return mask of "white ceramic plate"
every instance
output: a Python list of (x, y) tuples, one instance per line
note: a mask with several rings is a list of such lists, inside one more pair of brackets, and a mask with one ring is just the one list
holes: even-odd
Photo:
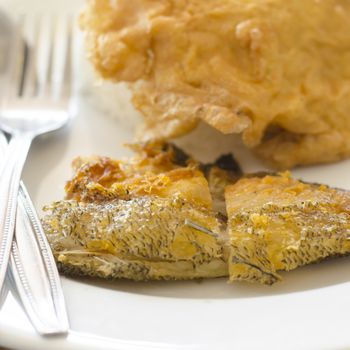
[[(271, 287), (243, 284), (228, 285), (224, 279), (197, 282), (159, 282), (139, 283), (122, 281), (110, 282), (62, 278), (72, 331), (66, 338), (42, 338), (36, 335), (17, 303), (10, 294), (0, 314), (0, 345), (18, 349), (158, 349), (337, 349), (350, 348), (350, 335), (348, 321), (350, 306), (350, 258), (344, 258), (302, 268), (282, 275), (285, 280)], [(79, 95), (76, 101), (77, 113), (70, 126), (55, 134), (40, 138), (34, 142), (25, 170), (24, 179), (38, 209), (53, 200), (62, 198), (64, 184), (70, 175), (70, 163), (75, 156), (96, 154), (120, 157), (128, 154), (121, 144), (131, 141), (137, 113), (131, 107), (126, 87), (97, 86), (86, 63), (80, 59), (79, 72)], [(209, 128), (202, 125), (195, 133), (182, 139), (178, 142), (196, 156), (204, 160), (212, 159), (216, 154), (233, 150), (245, 171), (262, 170), (262, 165), (243, 148), (239, 140), (231, 136), (217, 138), (218, 134)], [(341, 163), (295, 170), (294, 175), (310, 181), (326, 183), (330, 185), (350, 189), (350, 160)], [(203, 139), (211, 141), (198, 142)]]

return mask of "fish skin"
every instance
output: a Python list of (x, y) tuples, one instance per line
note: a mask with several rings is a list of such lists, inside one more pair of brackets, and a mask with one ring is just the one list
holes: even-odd
[[(124, 278), (136, 280), (179, 279), (186, 279), (227, 276), (227, 266), (224, 248), (221, 242), (224, 238), (225, 233), (220, 230), (220, 222), (210, 210), (197, 208), (180, 198), (139, 197), (128, 200), (115, 200), (104, 204), (88, 203), (83, 203), (72, 200), (65, 200), (56, 202), (44, 209), (49, 213), (41, 220), (61, 272), (70, 275), (75, 275), (99, 277), (111, 279)], [(185, 218), (203, 226), (220, 236), (215, 237), (186, 225)]]
[(331, 188), (325, 185), (311, 184), (295, 180), (285, 175), (251, 176), (240, 180), (235, 184), (226, 188), (226, 201), (228, 209), (228, 228), (230, 252), (229, 263), (229, 277), (231, 282), (240, 281), (259, 282), (265, 284), (272, 284), (282, 279), (278, 271), (288, 271), (304, 265), (318, 262), (331, 257), (347, 255), (350, 253), (350, 194), (346, 191)]

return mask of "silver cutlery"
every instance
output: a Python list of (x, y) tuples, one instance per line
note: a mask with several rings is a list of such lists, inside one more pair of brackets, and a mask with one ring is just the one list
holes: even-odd
[(39, 225), (37, 225), (38, 220), (32, 203), (23, 185), (19, 191), (16, 228), (15, 238), (12, 244), (12, 253), (10, 259), (10, 267), (9, 272), (17, 291), (22, 305), (34, 327), (41, 334), (46, 335), (51, 334), (66, 333), (69, 326), (63, 293), (59, 277), (52, 254), (44, 233)]
[[(8, 270), (8, 279), (3, 287), (11, 287), (12, 292), (17, 296), (34, 327), (42, 335), (65, 333), (68, 331), (68, 322), (64, 299), (59, 277), (52, 254), (44, 233), (41, 228), (39, 220), (37, 216), (33, 205), (23, 183), (21, 182), (18, 199), (18, 204), (16, 216), (16, 227), (10, 259), (10, 267)], [(0, 131), (0, 156), (5, 153), (7, 145), (4, 135)], [(10, 286), (6, 285), (10, 282)]]
[[(21, 173), (32, 139), (40, 134), (55, 130), (66, 124), (70, 118), (68, 113), (71, 79), (70, 50), (72, 35), (70, 18), (58, 18), (54, 21), (49, 18), (22, 17), (20, 29), (13, 38), (14, 54), (12, 58), (14, 65), (11, 90), (5, 98), (0, 118), (0, 127), (12, 136), (9, 145), (4, 148), (4, 166), (0, 174), (0, 289), (3, 284), (11, 248), (12, 251), (9, 277), (14, 285), (25, 310), (36, 329), (42, 334), (63, 333), (68, 330), (68, 322), (59, 278), (52, 255), (34, 208), (23, 185), (19, 186)], [(13, 233), (16, 227), (16, 236), (12, 243)], [(22, 41), (22, 32), (26, 37), (26, 41)], [(4, 138), (1, 143), (4, 147)]]
[[(10, 68), (10, 61), (11, 63), (9, 52), (11, 52), (12, 43), (11, 40), (14, 27), (7, 15), (0, 10), (0, 99), (2, 94), (8, 84), (8, 79)], [(8, 293), (8, 284), (6, 283), (0, 291), (0, 309), (5, 301)], [(1, 165), (1, 153), (0, 155), (0, 167)]]

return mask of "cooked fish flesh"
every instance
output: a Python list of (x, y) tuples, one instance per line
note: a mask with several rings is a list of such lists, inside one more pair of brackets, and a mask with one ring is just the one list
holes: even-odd
[(282, 168), (289, 168), (295, 165), (334, 161), (350, 156), (350, 64), (350, 2), (346, 0), (264, 0), (189, 0), (185, 1), (173, 0), (90, 0), (80, 19), (81, 27), (86, 34), (87, 50), (92, 63), (102, 77), (116, 82), (127, 81), (132, 89), (134, 106), (144, 115), (145, 126), (141, 137), (175, 137), (191, 131), (202, 120), (224, 133), (242, 133), (244, 142), (272, 165)]
[(330, 188), (324, 185), (310, 184), (293, 179), (287, 173), (280, 175), (271, 175), (243, 178), (234, 184), (226, 188), (226, 200), (228, 216), (228, 227), (230, 256), (228, 261), (230, 281), (245, 281), (271, 284), (281, 279), (278, 271), (284, 270), (288, 271), (303, 265), (317, 262), (330, 257), (350, 254), (350, 194), (346, 191)]

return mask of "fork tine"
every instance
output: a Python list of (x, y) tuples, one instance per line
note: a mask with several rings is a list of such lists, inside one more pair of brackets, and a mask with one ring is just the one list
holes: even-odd
[(53, 35), (53, 20), (52, 16), (48, 15), (41, 17), (39, 24), (39, 36), (37, 44), (38, 45), (37, 50), (36, 71), (38, 83), (38, 89), (37, 96), (42, 97), (47, 94), (53, 55), (52, 49), (53, 47), (52, 43)]
[(11, 71), (9, 75), (9, 86), (5, 93), (4, 92), (3, 101), (6, 102), (17, 97), (20, 93), (23, 79), (23, 73), (25, 61), (25, 43), (22, 36), (24, 19), (25, 19), (25, 15), (20, 15), (15, 18), (16, 25), (13, 34), (12, 41), (13, 45), (13, 49), (11, 53), (11, 61), (12, 63), (10, 69)]
[(51, 78), (51, 85), (52, 95), (55, 100), (61, 97), (67, 97), (70, 95), (71, 75), (71, 60), (72, 26), (71, 20), (70, 16), (65, 16), (57, 19), (54, 37), (54, 47), (53, 51), (54, 53), (53, 66)]
[(36, 61), (36, 56), (37, 54), (36, 49), (39, 36), (38, 25), (37, 26), (38, 20), (37, 15), (27, 15), (24, 21), (23, 32), (23, 37), (25, 38), (26, 42), (27, 53), (26, 58), (26, 64), (24, 65), (23, 82), (23, 88), (20, 94), (24, 97), (31, 97), (35, 95), (37, 91)]

